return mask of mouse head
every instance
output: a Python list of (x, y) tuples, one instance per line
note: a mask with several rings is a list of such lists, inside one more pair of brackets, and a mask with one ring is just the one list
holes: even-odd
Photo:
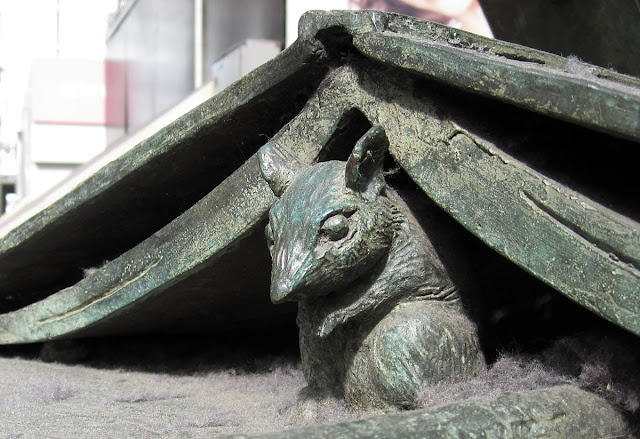
[(335, 161), (322, 162), (308, 166), (301, 163), (290, 150), (274, 143), (267, 143), (259, 152), (261, 171), (279, 200), (271, 208), (265, 233), (272, 257), (271, 298), (273, 302), (292, 301), (327, 294), (355, 280), (373, 267), (388, 251), (393, 234), (392, 205), (384, 195), (383, 158), (389, 144), (382, 128), (377, 125), (367, 132), (357, 143), (347, 162)]

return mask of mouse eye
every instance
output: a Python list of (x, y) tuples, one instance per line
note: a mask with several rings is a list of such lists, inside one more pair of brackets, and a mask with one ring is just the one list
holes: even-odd
[(325, 234), (329, 239), (333, 241), (337, 241), (343, 238), (348, 234), (349, 230), (348, 220), (345, 216), (341, 214), (336, 215), (332, 216), (325, 220), (321, 228), (321, 232)]
[(265, 228), (265, 235), (267, 243), (267, 244), (269, 247), (273, 246), (274, 242), (273, 232), (270, 222)]

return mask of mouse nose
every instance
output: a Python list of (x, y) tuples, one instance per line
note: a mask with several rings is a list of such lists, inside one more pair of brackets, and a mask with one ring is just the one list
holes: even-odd
[(287, 296), (291, 293), (292, 288), (291, 281), (282, 280), (272, 285), (271, 294), (271, 299), (272, 303), (280, 303), (286, 300)]

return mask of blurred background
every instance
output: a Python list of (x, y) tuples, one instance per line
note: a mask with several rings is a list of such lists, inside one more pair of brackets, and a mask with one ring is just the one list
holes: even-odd
[(272, 0), (0, 0), (0, 155), (1, 213), (17, 211), (53, 191), (77, 170), (97, 156), (109, 156), (96, 161), (101, 163), (118, 155), (277, 54), (296, 39), (298, 18), (307, 10), (376, 8), (412, 14), (488, 35), (490, 31), (482, 16), (477, 0), (451, 1), (380, 1), (332, 0), (328, 1)]
[[(280, 52), (296, 39), (298, 18), (308, 9), (377, 9), (419, 17), (487, 36), (491, 36), (566, 55), (578, 55), (582, 59), (638, 76), (640, 0), (575, 0), (535, 2), (510, 0), (323, 0), (0, 0), (0, 213), (23, 210), (34, 203), (47, 204), (101, 166)], [(0, 237), (3, 223), (10, 214), (0, 218)]]

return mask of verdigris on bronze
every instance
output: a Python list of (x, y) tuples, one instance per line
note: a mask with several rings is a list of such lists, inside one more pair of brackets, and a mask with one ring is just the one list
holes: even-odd
[(440, 439), (479, 438), (541, 438), (618, 438), (631, 437), (629, 429), (622, 415), (602, 399), (595, 395), (570, 386), (560, 386), (549, 389), (509, 393), (486, 399), (465, 401), (457, 404), (437, 406), (429, 409), (389, 414), (359, 421), (286, 430), (279, 432), (233, 436), (234, 439), (333, 439), (338, 438), (361, 439), (413, 439), (417, 438)]
[[(323, 148), (335, 140), (334, 133), (352, 125), (354, 110), (374, 126), (382, 126), (389, 141), (389, 155), (430, 199), (481, 242), (568, 297), (634, 334), (640, 334), (640, 229), (634, 189), (635, 165), (623, 160), (640, 142), (640, 81), (587, 64), (398, 15), (370, 12), (314, 12), (303, 17), (297, 42), (274, 59), (100, 170), (58, 201), (7, 234), (0, 243), (0, 343), (24, 343), (67, 337), (165, 329), (199, 329), (189, 325), (199, 319), (208, 330), (253, 324), (276, 307), (268, 306), (268, 270), (255, 275), (269, 264), (261, 229), (276, 196), (299, 173), (313, 170)], [(593, 407), (611, 408), (606, 402), (589, 400), (574, 389), (567, 392), (505, 396), (507, 410), (491, 401), (449, 406), (446, 417), (404, 412), (388, 422), (398, 424), (403, 420), (416, 432), (447, 422), (451, 430), (484, 431), (482, 423), (466, 424), (468, 411), (486, 414), (475, 419), (522, 433), (549, 426), (584, 438), (586, 420), (605, 427), (613, 423), (610, 409), (592, 417)], [(389, 334), (403, 305), (394, 306), (394, 300), (408, 302), (409, 314), (420, 306), (455, 307), (437, 301), (419, 301), (410, 288), (396, 296), (384, 296), (367, 320), (378, 334)], [(256, 152), (268, 141), (290, 150), (300, 164), (271, 189), (262, 176)], [(591, 178), (574, 185), (553, 167), (530, 158), (558, 152), (574, 157), (597, 156), (597, 166), (586, 167)], [(349, 314), (347, 305), (308, 314), (316, 322), (317, 344), (361, 323)], [(354, 397), (372, 405), (408, 404), (396, 396), (400, 380), (395, 380), (392, 389)], [(341, 429), (350, 434), (369, 424), (380, 438), (392, 427), (375, 422), (329, 428), (328, 438)], [(324, 224), (328, 237), (340, 238), (349, 213)], [(357, 358), (375, 358), (357, 352), (369, 341), (352, 338), (360, 345), (344, 347)], [(604, 205), (602, 195), (619, 194), (624, 208)], [(84, 279), (79, 269), (106, 261), (111, 261)], [(370, 366), (353, 366), (371, 384)], [(520, 284), (509, 285), (509, 294), (521, 298)], [(497, 274), (488, 294), (505, 285)], [(431, 278), (446, 291), (447, 279), (435, 275)], [(354, 364), (338, 357), (338, 370)], [(393, 203), (393, 192), (378, 193)], [(370, 128), (354, 127), (358, 137)], [(325, 392), (336, 392), (335, 386), (325, 384)], [(546, 412), (538, 403), (551, 400)], [(380, 236), (381, 245), (394, 240)], [(599, 193), (605, 183), (614, 187)], [(439, 262), (429, 259), (433, 271)], [(620, 435), (608, 430), (603, 436)]]
[[(6, 235), (0, 242), (0, 343), (35, 342), (78, 333), (109, 333), (134, 327), (148, 330), (175, 317), (171, 325), (194, 321), (187, 316), (203, 307), (226, 316), (217, 305), (235, 299), (222, 288), (193, 293), (193, 300), (180, 302), (185, 281), (232, 256), (235, 243), (255, 230), (275, 198), (260, 175), (256, 156), (242, 162), (265, 143), (265, 135), (294, 139), (287, 144), (302, 161), (312, 163), (344, 114), (356, 106), (374, 124), (383, 126), (391, 142), (390, 153), (429, 197), (484, 243), (570, 298), (632, 332), (640, 334), (638, 299), (640, 232), (638, 223), (567, 187), (509, 154), (505, 147), (520, 140), (511, 133), (492, 140), (471, 123), (484, 115), (488, 104), (498, 120), (509, 120), (511, 105), (550, 117), (544, 122), (537, 115), (535, 132), (548, 129), (551, 118), (567, 121), (559, 131), (568, 133), (567, 143), (544, 137), (540, 145), (553, 142), (559, 152), (576, 143), (576, 135), (589, 129), (614, 135), (601, 135), (598, 148), (626, 150), (640, 141), (640, 90), (639, 80), (576, 61), (402, 16), (375, 12), (314, 12), (301, 19), (299, 40), (282, 54), (97, 172), (68, 194)], [(99, 264), (110, 260), (100, 271), (82, 280), (80, 268)], [(241, 290), (257, 298), (263, 293), (250, 286)], [(484, 100), (482, 105), (469, 105), (470, 96)], [(511, 127), (513, 123), (502, 123), (494, 132)], [(582, 134), (583, 147), (589, 145), (589, 136)], [(300, 93), (292, 100), (291, 89)], [(573, 123), (587, 128), (580, 132)], [(104, 215), (95, 215), (97, 205)]]
[(270, 210), (265, 233), (273, 261), (271, 280), (271, 298), (273, 302), (295, 301), (299, 304), (297, 322), (300, 329), (300, 346), (303, 368), (310, 390), (306, 396), (343, 396), (349, 406), (358, 408), (413, 407), (419, 391), (428, 385), (463, 380), (484, 371), (485, 364), (474, 325), (464, 314), (457, 289), (449, 277), (429, 239), (400, 197), (385, 183), (383, 172), (384, 155), (389, 145), (382, 126), (374, 126), (356, 144), (347, 162), (331, 161), (306, 166), (287, 148), (275, 142), (265, 145), (259, 153), (262, 173), (279, 199)]
[[(204, 307), (222, 317), (206, 320), (228, 328), (225, 309), (229, 301), (239, 302), (265, 294), (254, 284), (240, 290), (243, 275), (223, 285), (218, 278), (231, 272), (218, 267), (234, 253), (235, 244), (258, 228), (275, 198), (260, 175), (256, 153), (268, 137), (284, 139), (303, 163), (313, 162), (344, 114), (356, 107), (374, 124), (383, 126), (391, 143), (390, 154), (423, 191), (466, 229), (503, 256), (588, 309), (639, 335), (640, 227), (633, 217), (623, 216), (510, 154), (509, 146), (522, 140), (525, 131), (490, 137), (485, 128), (472, 124), (489, 112), (500, 122), (487, 131), (500, 132), (513, 128), (513, 112), (527, 112), (534, 121), (528, 135), (552, 129), (567, 136), (565, 142), (556, 135), (543, 137), (531, 150), (550, 144), (560, 153), (576, 143), (593, 151), (617, 149), (621, 155), (600, 155), (610, 161), (634, 149), (640, 139), (640, 91), (639, 80), (587, 64), (403, 16), (372, 12), (314, 12), (303, 17), (297, 42), (277, 57), (92, 175), (71, 192), (4, 236), (0, 243), (0, 343), (26, 343), (73, 335), (100, 334), (184, 324)], [(185, 283), (201, 274), (215, 279), (210, 289), (185, 288)], [(99, 264), (109, 261), (102, 269), (83, 280), (80, 268)], [(193, 293), (190, 301), (182, 300), (185, 289)], [(237, 288), (243, 294), (227, 294), (228, 288)], [(607, 183), (621, 181), (619, 177), (602, 179)], [(601, 175), (604, 165), (589, 174)], [(630, 162), (617, 160), (618, 168)], [(290, 90), (300, 91), (293, 99)]]

